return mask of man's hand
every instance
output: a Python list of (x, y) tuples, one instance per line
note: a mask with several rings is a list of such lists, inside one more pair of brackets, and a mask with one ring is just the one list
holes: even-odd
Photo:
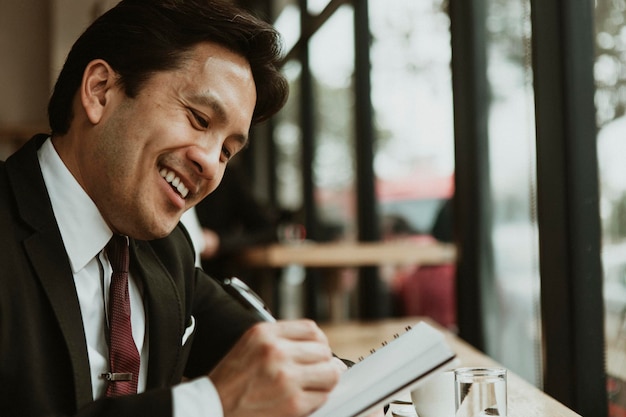
[(339, 379), (341, 368), (333, 357), (326, 337), (313, 321), (307, 320), (281, 321), (275, 323), (259, 323), (246, 332), (243, 336), (209, 375), (220, 396), (225, 417), (305, 417), (324, 403)]

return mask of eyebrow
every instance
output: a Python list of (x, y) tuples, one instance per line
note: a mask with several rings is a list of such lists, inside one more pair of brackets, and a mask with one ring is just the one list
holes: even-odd
[[(194, 94), (189, 99), (190, 102), (196, 105), (206, 107), (210, 107), (214, 113), (216, 118), (222, 123), (228, 123), (228, 116), (222, 103), (210, 92), (202, 94)], [(248, 146), (248, 136), (244, 134), (236, 134), (231, 136), (240, 143), (242, 149)]]

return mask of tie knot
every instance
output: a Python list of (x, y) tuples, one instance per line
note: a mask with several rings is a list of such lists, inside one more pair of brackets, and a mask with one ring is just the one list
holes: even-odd
[(106, 250), (113, 272), (119, 272), (128, 273), (129, 265), (129, 254), (128, 241), (126, 236), (114, 234), (113, 236), (106, 246)]

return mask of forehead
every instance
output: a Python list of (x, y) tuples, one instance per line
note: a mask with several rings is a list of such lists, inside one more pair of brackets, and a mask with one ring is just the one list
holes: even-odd
[(157, 73), (150, 79), (151, 87), (162, 91), (169, 90), (185, 100), (192, 100), (198, 104), (208, 105), (214, 103), (215, 99), (230, 101), (230, 104), (243, 105), (252, 100), (256, 104), (256, 87), (249, 62), (242, 56), (224, 47), (217, 44), (205, 42), (198, 44), (189, 50), (181, 60), (180, 65), (174, 70)]
[(226, 48), (216, 44), (207, 42), (198, 44), (187, 52), (181, 61), (181, 65), (174, 70), (155, 73), (148, 82), (150, 84), (143, 90), (154, 98), (159, 97), (157, 101), (161, 106), (166, 101), (172, 103), (178, 103), (185, 107), (190, 106), (210, 113), (214, 121), (218, 121), (228, 124), (234, 123), (241, 134), (249, 128), (256, 103), (256, 88), (249, 62), (242, 56)]
[(245, 111), (252, 105), (252, 112), (256, 103), (256, 87), (249, 62), (242, 56), (218, 44), (206, 42), (198, 44), (185, 53), (177, 68), (154, 73), (147, 81), (146, 88), (142, 88), (142, 93), (153, 95), (166, 94), (189, 104), (196, 104), (213, 108), (219, 102), (231, 111), (235, 108)]
[(218, 44), (209, 42), (202, 42), (194, 46), (185, 53), (181, 62), (181, 66), (176, 71), (182, 73), (212, 75), (220, 77), (234, 77), (247, 78), (252, 77), (252, 73), (250, 65), (246, 58), (239, 54), (234, 52), (227, 48)]

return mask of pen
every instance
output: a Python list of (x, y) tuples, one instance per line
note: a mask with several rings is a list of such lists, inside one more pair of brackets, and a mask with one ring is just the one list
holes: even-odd
[[(271, 314), (260, 297), (242, 281), (234, 276), (230, 278), (227, 278), (222, 281), (223, 288), (247, 309), (252, 311), (264, 321), (271, 322), (276, 322), (276, 320)], [(333, 354), (337, 358), (344, 362), (349, 369), (354, 363), (348, 360), (342, 359)], [(389, 407), (388, 404), (385, 408), (385, 414)]]
[(225, 290), (242, 304), (245, 308), (254, 312), (264, 321), (275, 322), (276, 320), (271, 314), (259, 296), (242, 281), (235, 277), (224, 279), (223, 283), (222, 283)]

